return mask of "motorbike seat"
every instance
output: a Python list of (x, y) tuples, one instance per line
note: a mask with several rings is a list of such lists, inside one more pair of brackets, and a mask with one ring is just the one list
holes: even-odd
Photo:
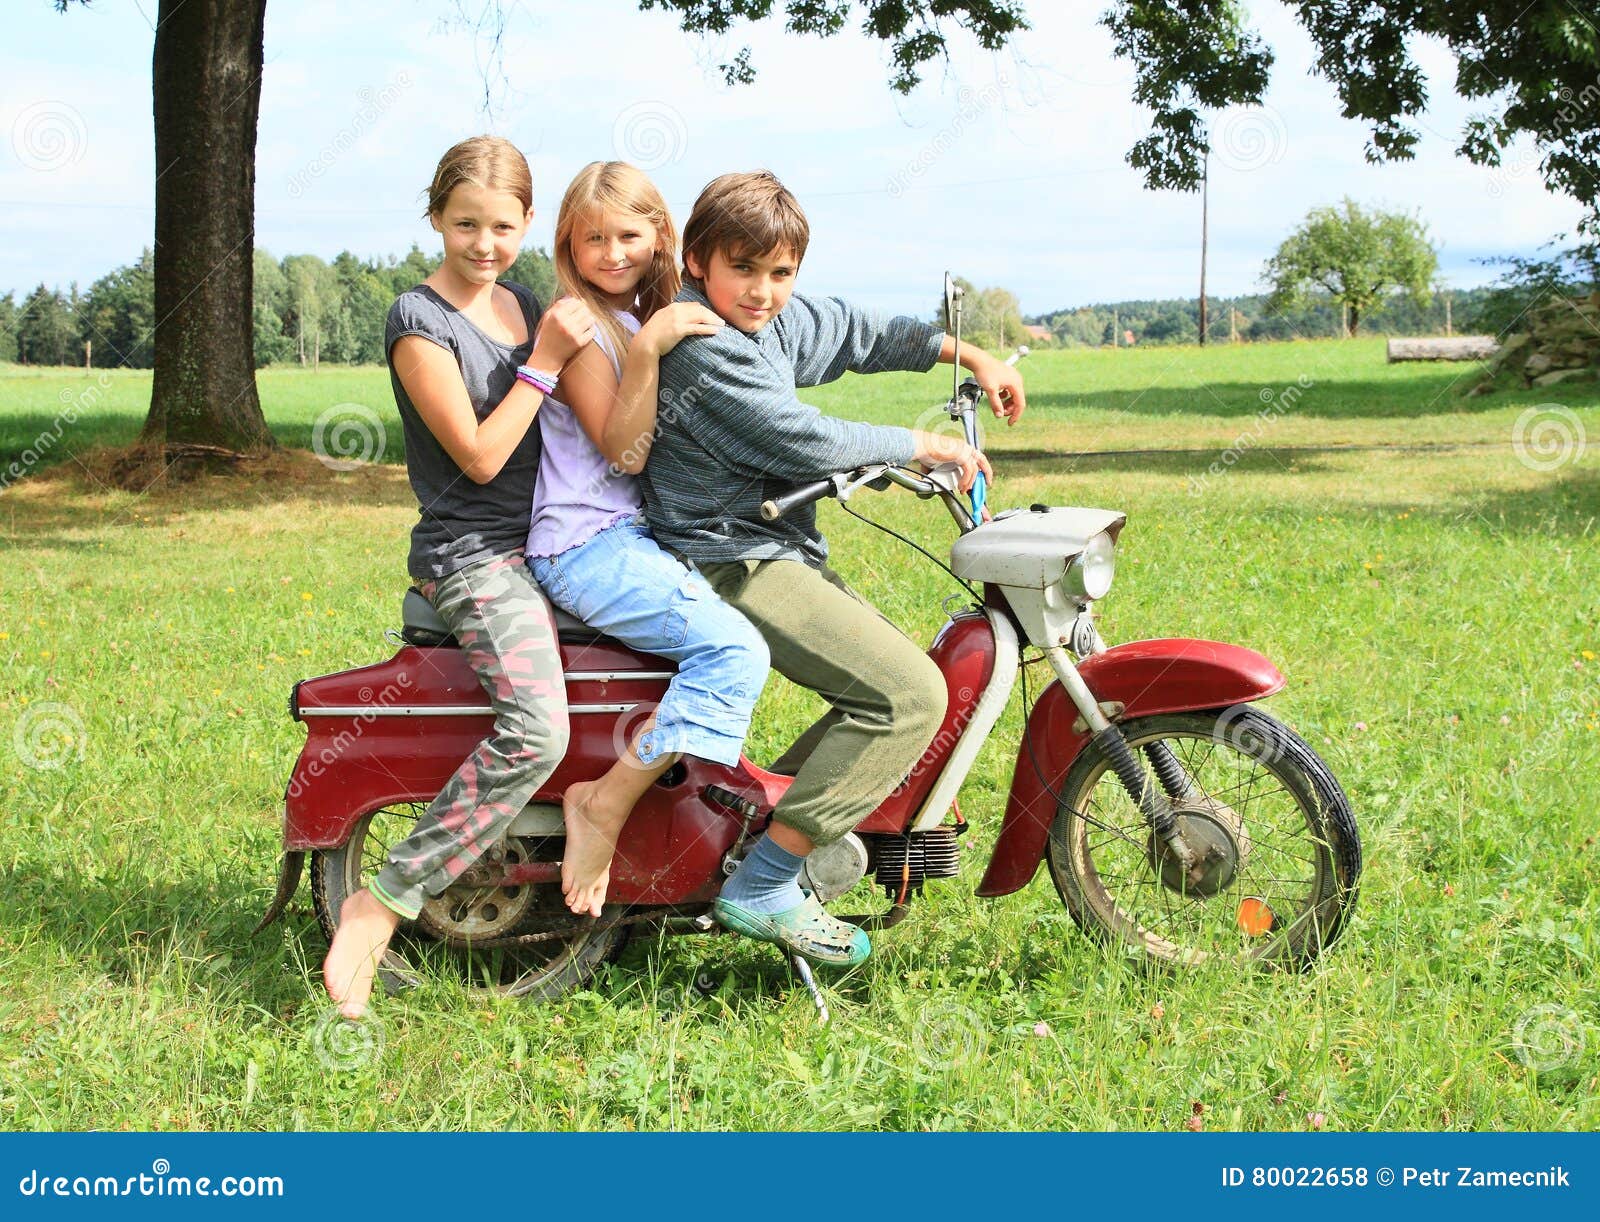
[[(432, 646), (455, 645), (456, 641), (448, 625), (416, 587), (409, 588), (403, 598), (401, 637), (410, 644), (417, 646)], [(558, 608), (552, 608), (560, 640), (575, 643), (590, 643), (604, 639), (604, 635)]]

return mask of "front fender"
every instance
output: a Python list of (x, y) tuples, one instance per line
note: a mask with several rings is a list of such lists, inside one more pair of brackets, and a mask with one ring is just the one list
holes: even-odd
[[(1198, 639), (1166, 638), (1122, 644), (1086, 659), (1077, 669), (1098, 703), (1116, 702), (1125, 706), (1117, 721), (1165, 713), (1223, 708), (1268, 697), (1283, 688), (1286, 679), (1266, 656), (1244, 647)], [(1044, 853), (1050, 826), (1057, 812), (1056, 797), (1070, 768), (1091, 738), (1087, 730), (1073, 729), (1079, 714), (1059, 682), (1053, 682), (1043, 691), (1030, 715), (1018, 753), (1008, 805), (990, 862), (976, 894), (992, 898), (1017, 891), (1031, 882)]]

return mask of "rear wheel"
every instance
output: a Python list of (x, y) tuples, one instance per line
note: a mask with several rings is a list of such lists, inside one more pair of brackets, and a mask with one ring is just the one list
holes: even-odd
[[(379, 975), (389, 992), (417, 985), (427, 976), (459, 980), (472, 992), (544, 1000), (552, 999), (588, 980), (602, 963), (619, 952), (627, 936), (626, 928), (593, 927), (559, 938), (518, 946), (480, 948), (477, 943), (558, 928), (577, 919), (564, 905), (558, 884), (489, 887), (457, 884), (427, 902), (416, 920), (402, 922), (380, 966)], [(390, 846), (406, 838), (425, 807), (419, 803), (380, 809), (358, 821), (345, 845), (313, 854), (311, 877), (314, 905), (325, 934), (332, 939), (344, 899), (368, 884), (384, 864)], [(559, 861), (564, 843), (563, 837), (514, 838), (503, 847), (509, 861)]]
[(1202, 871), (1189, 876), (1156, 837), (1103, 753), (1092, 744), (1069, 770), (1049, 839), (1046, 864), (1073, 920), (1091, 935), (1158, 962), (1188, 965), (1219, 959), (1286, 965), (1305, 965), (1337, 937), (1356, 900), (1361, 861), (1358, 831), (1347, 799), (1323, 761), (1287, 727), (1248, 705), (1225, 710), (1132, 719), (1119, 727), (1136, 755), (1156, 742), (1166, 745), (1194, 785), (1188, 794), (1173, 799), (1174, 812), (1190, 846), (1208, 858)]

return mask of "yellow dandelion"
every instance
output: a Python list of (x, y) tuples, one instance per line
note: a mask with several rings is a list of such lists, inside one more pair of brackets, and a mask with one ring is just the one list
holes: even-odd
[(1597, 655), (1595, 651), (1587, 649), (1581, 650), (1581, 656), (1586, 660), (1596, 660)]
[(45, 650), (40, 653), (41, 660), (50, 660), (53, 656), (53, 652), (49, 650)]
[(312, 593), (308, 592), (302, 592), (300, 596), (303, 601), (312, 601), (313, 597)]

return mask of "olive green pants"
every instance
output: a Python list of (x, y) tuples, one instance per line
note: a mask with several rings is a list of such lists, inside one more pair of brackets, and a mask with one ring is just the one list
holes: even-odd
[(818, 693), (833, 706), (772, 767), (795, 778), (774, 812), (774, 818), (823, 846), (841, 838), (873, 811), (916, 766), (943, 722), (948, 697), (943, 675), (926, 653), (827, 568), (816, 570), (800, 561), (772, 560), (700, 564), (699, 568), (714, 589), (753, 623), (767, 643), (773, 668), (794, 683)]

